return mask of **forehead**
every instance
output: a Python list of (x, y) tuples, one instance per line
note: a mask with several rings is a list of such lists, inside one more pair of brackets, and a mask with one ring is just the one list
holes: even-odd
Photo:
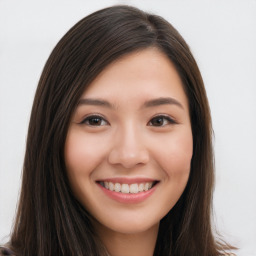
[(152, 98), (167, 97), (171, 97), (181, 102), (186, 106), (188, 105), (186, 96), (184, 92), (182, 82), (178, 73), (174, 65), (164, 53), (155, 48), (150, 48), (128, 54), (115, 61), (106, 67), (87, 88), (83, 93), (82, 98), (106, 98), (117, 105), (125, 102), (129, 104), (134, 103), (138, 100), (148, 100)]

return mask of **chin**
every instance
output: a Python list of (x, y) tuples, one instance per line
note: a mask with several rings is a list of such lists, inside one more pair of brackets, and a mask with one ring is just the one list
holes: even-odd
[(151, 229), (153, 228), (157, 228), (158, 230), (159, 223), (155, 223), (154, 225), (143, 225), (143, 224), (138, 226), (131, 223), (126, 223), (128, 224), (121, 225), (119, 224), (115, 229), (115, 225), (114, 227), (111, 227), (113, 232), (120, 234), (138, 234), (146, 232)]
[(140, 215), (142, 214), (136, 214), (135, 212), (132, 214), (126, 214), (129, 216), (120, 216), (120, 215), (113, 218), (107, 220), (107, 219), (103, 220), (99, 223), (98, 220), (96, 225), (100, 228), (103, 228), (119, 234), (131, 234), (142, 233), (154, 228), (158, 229), (158, 228), (161, 218), (157, 216), (151, 216), (147, 215), (147, 217), (143, 216)]

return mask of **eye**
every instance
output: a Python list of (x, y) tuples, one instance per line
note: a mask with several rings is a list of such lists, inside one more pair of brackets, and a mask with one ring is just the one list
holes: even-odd
[(158, 115), (160, 116), (157, 116), (151, 119), (148, 125), (151, 126), (161, 127), (164, 126), (171, 124), (176, 124), (176, 123), (173, 119), (168, 116), (162, 115)]
[(82, 124), (88, 125), (91, 126), (102, 126), (110, 124), (102, 117), (97, 115), (91, 115), (93, 116), (89, 116), (84, 119), (81, 123)]

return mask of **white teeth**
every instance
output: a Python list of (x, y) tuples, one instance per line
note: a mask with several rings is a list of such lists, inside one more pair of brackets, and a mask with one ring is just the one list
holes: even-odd
[(130, 187), (130, 193), (138, 193), (139, 189), (138, 188), (138, 184), (131, 184)]
[(148, 182), (136, 184), (137, 183), (131, 184), (125, 184), (115, 183), (104, 181), (105, 182), (100, 182), (100, 185), (111, 191), (119, 192), (129, 194), (127, 193), (131, 193), (135, 194), (140, 192), (147, 191), (152, 188), (153, 184), (153, 182)]
[(104, 187), (108, 189), (109, 187), (109, 183), (105, 181), (104, 183)]
[(108, 187), (109, 190), (114, 191), (114, 184), (111, 182), (109, 182)]
[(127, 184), (122, 184), (121, 191), (123, 193), (129, 193), (130, 191), (129, 185)]
[(139, 184), (138, 188), (139, 192), (145, 191), (144, 190), (144, 184), (142, 183), (140, 184)]
[(149, 189), (149, 183), (146, 183), (144, 189), (146, 191), (150, 190)]
[(116, 189), (114, 189), (115, 191), (116, 192), (120, 192), (121, 190), (121, 184), (119, 183), (115, 183), (115, 184), (114, 188)]

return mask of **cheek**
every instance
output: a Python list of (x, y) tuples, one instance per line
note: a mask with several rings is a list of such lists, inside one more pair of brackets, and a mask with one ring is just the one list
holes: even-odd
[(102, 140), (98, 140), (89, 136), (84, 136), (84, 133), (79, 131), (74, 130), (70, 129), (72, 130), (68, 133), (65, 145), (65, 161), (68, 179), (72, 190), (75, 195), (80, 201), (84, 201), (88, 192), (87, 190), (94, 182), (92, 178), (93, 172), (102, 161), (105, 156), (105, 151), (102, 145)]
[(186, 180), (188, 176), (190, 171), (190, 166), (191, 160), (193, 153), (193, 139), (192, 134), (190, 129), (177, 133), (164, 138), (160, 146), (156, 149), (155, 154), (158, 154), (157, 159), (159, 159), (159, 163), (167, 176), (171, 178), (178, 177), (180, 176), (182, 179), (183, 175)]
[(81, 131), (74, 128), (69, 130), (66, 140), (65, 147), (65, 162), (67, 173), (68, 178), (71, 189), (74, 195), (82, 204), (90, 209), (92, 204), (91, 199), (95, 197), (93, 197), (95, 186), (93, 178), (93, 174), (95, 170), (99, 166), (106, 156), (105, 150), (107, 150), (102, 143), (102, 138), (96, 138), (92, 135), (93, 136), (86, 135)]
[(155, 157), (158, 161), (158, 164), (162, 170), (163, 190), (161, 190), (162, 206), (163, 212), (163, 216), (168, 213), (180, 198), (187, 184), (190, 172), (190, 168), (193, 151), (193, 140), (192, 135), (190, 131), (184, 133), (178, 133), (174, 135), (169, 136), (162, 141), (164, 146), (157, 148), (155, 152)]
[(67, 169), (69, 173), (77, 173), (81, 172), (81, 174), (88, 174), (97, 166), (101, 159), (101, 155), (102, 155), (105, 148), (101, 146), (102, 141), (98, 141), (94, 139), (90, 139), (90, 137), (86, 136), (81, 132), (72, 132), (71, 130), (68, 134), (65, 145), (65, 161)]

